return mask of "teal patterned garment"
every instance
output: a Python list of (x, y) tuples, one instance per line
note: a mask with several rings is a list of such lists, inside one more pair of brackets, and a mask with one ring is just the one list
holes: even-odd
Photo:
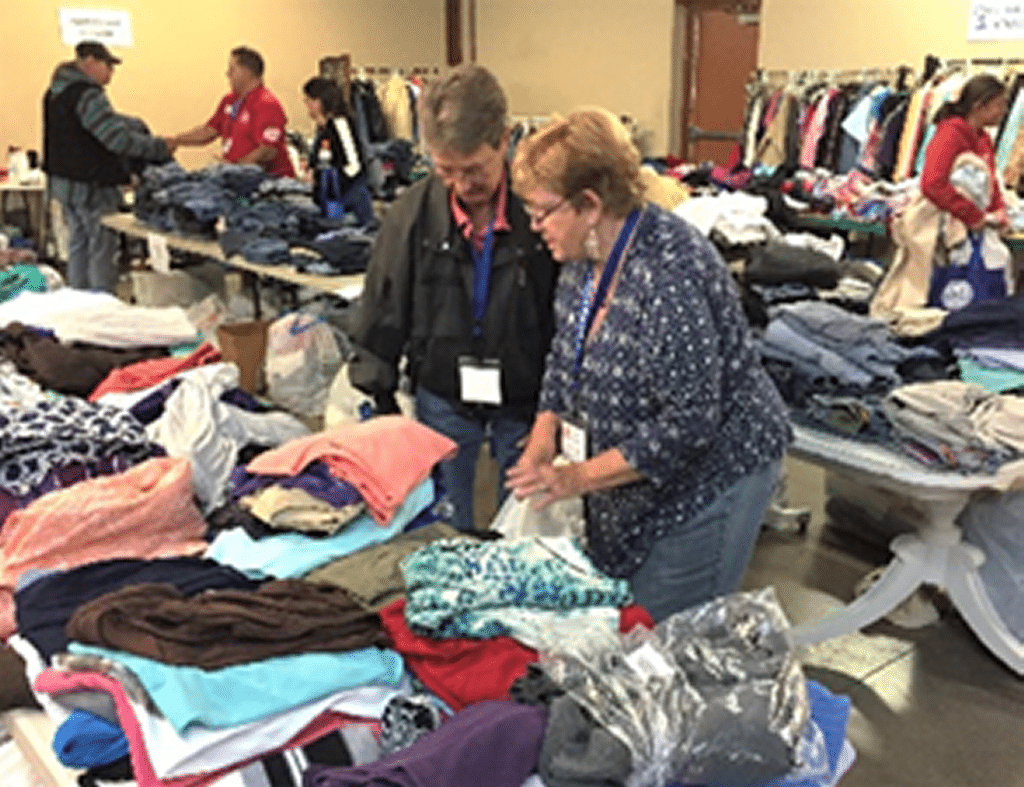
[(452, 637), (488, 638), (512, 634), (505, 622), (515, 609), (570, 614), (589, 608), (623, 607), (633, 602), (628, 581), (610, 578), (596, 569), (575, 539), (535, 537), (513, 541), (474, 542), (461, 539), (446, 539), (431, 543), (406, 558), (402, 563), (407, 599), (405, 613), (407, 625), (416, 633), (439, 638)]

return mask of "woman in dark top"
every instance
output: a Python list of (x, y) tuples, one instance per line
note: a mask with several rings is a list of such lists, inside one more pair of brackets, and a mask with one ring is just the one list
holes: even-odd
[(366, 177), (365, 155), (357, 138), (353, 132), (342, 90), (332, 81), (321, 77), (313, 77), (303, 85), (304, 102), (311, 118), (316, 124), (316, 132), (310, 153), (309, 166), (313, 176), (313, 198), (327, 214), (332, 210), (332, 203), (354, 213), (362, 225), (372, 225), (376, 223)]
[[(536, 419), (519, 461), (508, 473), (508, 486), (520, 497), (533, 497), (535, 507), (580, 494), (585, 498), (587, 553), (609, 575), (629, 579), (635, 598), (657, 621), (691, 605), (738, 589), (778, 476), (790, 433), (781, 398), (762, 367), (729, 272), (712, 245), (690, 224), (644, 199), (639, 156), (618, 120), (603, 110), (578, 110), (521, 142), (512, 168), (513, 186), (524, 201), (532, 226), (563, 266), (555, 301), (556, 332), (548, 355)], [(553, 463), (559, 449), (569, 463)]]

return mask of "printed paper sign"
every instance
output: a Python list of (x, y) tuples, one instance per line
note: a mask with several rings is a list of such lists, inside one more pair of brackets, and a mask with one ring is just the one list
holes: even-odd
[(967, 41), (991, 41), (1024, 40), (1024, 0), (972, 0), (969, 15)]
[(100, 9), (59, 8), (59, 22), (63, 44), (73, 46), (83, 40), (97, 41), (113, 47), (129, 47), (133, 45), (133, 35), (129, 11)]

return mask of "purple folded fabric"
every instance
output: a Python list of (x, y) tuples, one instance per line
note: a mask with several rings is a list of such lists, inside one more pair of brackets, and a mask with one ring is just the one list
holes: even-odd
[(303, 787), (421, 787), (428, 784), (447, 785), (487, 785), (491, 787), (520, 787), (535, 770), (547, 720), (547, 709), (500, 701), (487, 701), (472, 705), (405, 749), (371, 764), (359, 767), (310, 766), (303, 778)]
[(310, 464), (297, 476), (252, 475), (242, 465), (234, 469), (229, 480), (228, 494), (231, 500), (235, 501), (242, 497), (254, 494), (267, 487), (277, 484), (285, 488), (299, 488), (337, 508), (361, 502), (362, 498), (357, 490), (351, 483), (333, 477), (324, 463), (317, 461)]

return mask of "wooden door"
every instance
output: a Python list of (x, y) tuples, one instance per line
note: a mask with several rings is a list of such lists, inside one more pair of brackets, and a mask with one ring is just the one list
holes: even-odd
[(757, 64), (759, 2), (717, 2), (713, 0), (683, 0), (687, 8), (687, 55), (684, 62), (682, 135), (684, 158), (694, 162), (711, 161), (722, 165), (728, 160), (742, 134), (746, 103), (746, 86)]

